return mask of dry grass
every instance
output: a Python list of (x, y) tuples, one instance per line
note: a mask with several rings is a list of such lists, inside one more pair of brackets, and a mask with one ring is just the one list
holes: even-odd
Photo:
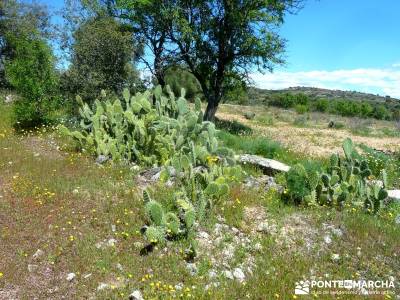
[[(329, 118), (320, 114), (316, 114), (311, 119), (310, 124), (300, 127), (293, 125), (293, 120), (298, 117), (296, 113), (275, 108), (268, 109), (254, 106), (246, 107), (231, 105), (223, 105), (217, 115), (219, 118), (227, 120), (237, 120), (251, 127), (255, 130), (255, 134), (266, 136), (281, 143), (290, 149), (300, 153), (318, 157), (325, 157), (336, 151), (341, 151), (341, 144), (344, 139), (349, 137), (357, 144), (365, 144), (373, 148), (386, 151), (392, 151), (399, 150), (400, 144), (400, 137), (389, 137), (379, 132), (384, 128), (389, 128), (395, 130), (395, 122), (379, 121), (371, 121), (371, 126), (374, 132), (373, 136), (363, 136), (355, 134), (349, 129), (331, 129), (327, 126)], [(256, 119), (252, 120), (247, 120), (243, 115), (243, 111), (253, 111), (261, 118), (264, 116), (269, 116), (274, 119), (273, 125), (266, 125)], [(345, 128), (349, 128), (354, 119), (350, 118), (339, 118), (338, 121), (345, 123)]]

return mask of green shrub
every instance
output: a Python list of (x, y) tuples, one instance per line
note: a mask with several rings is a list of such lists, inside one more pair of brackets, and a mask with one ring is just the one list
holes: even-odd
[(284, 151), (283, 147), (277, 142), (271, 140), (264, 137), (246, 136), (237, 136), (221, 130), (218, 134), (218, 138), (220, 139), (224, 146), (228, 147), (234, 150), (239, 152), (258, 155), (269, 158), (275, 158), (278, 154), (282, 154)]
[(275, 121), (275, 120), (274, 116), (270, 115), (263, 115), (256, 117), (256, 121), (265, 125), (270, 126), (274, 125)]
[(298, 116), (294, 119), (293, 124), (294, 125), (298, 127), (305, 127), (309, 126), (307, 124), (309, 120), (309, 116), (305, 114)]
[(51, 113), (57, 103), (56, 95), (57, 87), (57, 78), (55, 74), (54, 61), (50, 47), (41, 39), (34, 37), (20, 37), (12, 39), (15, 50), (15, 59), (6, 63), (6, 73), (7, 79), (21, 97), (14, 103), (14, 123), (16, 127), (31, 127), (52, 121), (50, 118)]
[(183, 68), (178, 66), (173, 66), (168, 68), (165, 72), (164, 77), (165, 83), (170, 86), (171, 90), (173, 91), (175, 95), (179, 94), (183, 87), (186, 91), (186, 96), (188, 100), (193, 101), (197, 97), (201, 97), (202, 93), (201, 88), (196, 78), (190, 72)]
[(253, 112), (245, 112), (243, 115), (246, 119), (251, 120), (255, 118), (256, 114)]
[(137, 47), (137, 43), (132, 39), (132, 35), (128, 28), (114, 18), (108, 17), (93, 17), (86, 20), (73, 34), (74, 42), (71, 48), (71, 64), (69, 68), (62, 76), (62, 84), (63, 92), (73, 99), (78, 95), (86, 102), (93, 103), (94, 99), (98, 98), (101, 90), (106, 90), (109, 94), (113, 93), (120, 96), (124, 88), (128, 88), (133, 93), (142, 90), (142, 84), (139, 77), (139, 72), (136, 71), (133, 64)]
[(239, 122), (235, 120), (231, 121), (232, 120), (224, 120), (216, 118), (215, 120), (215, 124), (218, 129), (221, 129), (235, 135), (249, 135), (253, 132), (252, 128)]
[(309, 107), (303, 104), (297, 104), (295, 107), (295, 111), (299, 114), (305, 114), (307, 111), (308, 113)]
[(373, 115), (376, 119), (383, 120), (390, 120), (392, 116), (389, 110), (383, 105), (379, 105), (374, 108)]
[(312, 99), (308, 96), (302, 93), (295, 94), (289, 93), (280, 93), (266, 98), (266, 101), (271, 105), (284, 108), (294, 108), (300, 115), (308, 111), (317, 111), (330, 113), (348, 117), (373, 118), (385, 120), (396, 120), (400, 113), (398, 107), (388, 102), (383, 104), (363, 101), (359, 101), (344, 99), (334, 99), (330, 100), (326, 99)]
[(337, 121), (330, 121), (328, 125), (329, 128), (337, 129), (341, 129), (345, 127), (345, 124), (341, 122)]
[(318, 99), (317, 101), (316, 99), (315, 106), (315, 110), (318, 111), (323, 112), (327, 112), (329, 108), (329, 101), (326, 99)]

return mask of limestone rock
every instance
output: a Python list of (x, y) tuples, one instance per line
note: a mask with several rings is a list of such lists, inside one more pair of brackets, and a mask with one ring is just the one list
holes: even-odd
[(267, 174), (272, 174), (276, 172), (285, 172), (289, 171), (290, 167), (289, 166), (278, 161), (272, 159), (268, 159), (260, 156), (248, 154), (244, 154), (236, 156), (236, 159), (240, 162), (244, 164), (249, 164), (257, 166), (264, 170)]
[(132, 292), (129, 296), (129, 300), (143, 300), (143, 298), (141, 292), (138, 290), (136, 290)]

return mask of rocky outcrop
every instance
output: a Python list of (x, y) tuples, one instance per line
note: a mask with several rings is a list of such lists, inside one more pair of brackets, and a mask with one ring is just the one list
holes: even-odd
[(389, 190), (387, 191), (388, 193), (388, 198), (392, 199), (396, 201), (400, 201), (400, 190)]
[(248, 154), (244, 154), (236, 156), (236, 158), (240, 163), (245, 164), (249, 164), (254, 165), (260, 168), (267, 174), (273, 174), (277, 172), (285, 172), (289, 171), (290, 168), (291, 167), (278, 161), (272, 159), (268, 159), (260, 156)]

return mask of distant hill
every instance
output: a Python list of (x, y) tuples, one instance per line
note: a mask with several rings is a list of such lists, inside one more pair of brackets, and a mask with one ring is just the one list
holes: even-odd
[(310, 87), (289, 87), (291, 88), (276, 90), (269, 90), (256, 88), (252, 88), (249, 92), (249, 98), (250, 102), (257, 101), (255, 102), (263, 101), (259, 98), (268, 98), (287, 93), (292, 94), (304, 93), (312, 99), (318, 99), (337, 100), (342, 99), (358, 101), (365, 101), (383, 103), (387, 103), (398, 104), (400, 101), (399, 99), (388, 96), (382, 96), (368, 93), (364, 93), (355, 91), (351, 91), (333, 90), (320, 88)]

